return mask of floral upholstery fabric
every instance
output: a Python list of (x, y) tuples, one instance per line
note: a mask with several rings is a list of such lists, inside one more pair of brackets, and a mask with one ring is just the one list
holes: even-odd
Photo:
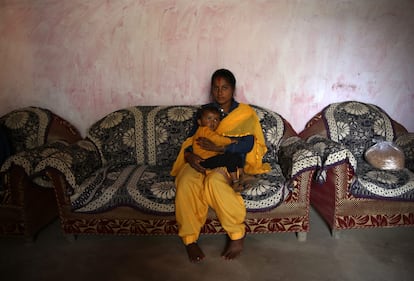
[(72, 189), (66, 191), (70, 195), (79, 190), (79, 185), (94, 172), (102, 166), (101, 157), (99, 152), (95, 146), (91, 141), (86, 139), (87, 140), (81, 140), (64, 148), (62, 148), (57, 152), (44, 159), (38, 163), (34, 170), (34, 174), (44, 170), (48, 167), (57, 169), (65, 175), (66, 180), (71, 188)]
[(93, 142), (101, 154), (101, 158), (103, 163), (109, 162), (114, 163), (134, 163), (143, 164), (145, 159), (144, 158), (143, 130), (142, 129), (144, 126), (143, 121), (142, 111), (138, 110), (134, 107), (114, 112), (106, 116), (91, 127), (88, 133), (87, 138)]
[(357, 102), (346, 102), (329, 105), (324, 111), (324, 117), (328, 126), (328, 134), (330, 139), (345, 145), (353, 153), (356, 158), (362, 157), (366, 149), (367, 149), (380, 140), (387, 141), (393, 141), (394, 137), (394, 133), (390, 118), (388, 116), (383, 110), (373, 105)]
[(2, 124), (6, 130), (12, 147), (13, 153), (17, 153), (27, 149), (31, 149), (44, 144), (46, 140), (46, 134), (51, 118), (51, 113), (49, 110), (33, 107), (25, 108), (13, 111), (5, 115), (0, 118), (0, 124)]
[(73, 209), (78, 212), (92, 213), (105, 211), (117, 207), (121, 205), (133, 207), (147, 213), (170, 215), (174, 213), (174, 204), (175, 192), (174, 183), (169, 175), (168, 167), (159, 167), (142, 165), (113, 163), (105, 166), (98, 170), (80, 186), (80, 190), (72, 194), (71, 199)]
[(400, 148), (401, 148), (404, 153), (405, 157), (405, 167), (413, 172), (414, 172), (414, 133), (407, 133), (403, 135), (402, 135), (396, 139), (395, 144)]
[[(17, 110), (15, 110), (5, 115), (0, 118), (0, 124), (7, 135), (8, 141), (10, 145), (11, 154), (0, 167), (0, 174), (3, 175), (10, 168), (12, 164), (21, 165), (28, 175), (32, 175), (35, 166), (40, 160), (42, 156), (40, 147), (45, 144), (47, 136), (47, 131), (52, 117), (52, 113), (49, 110), (35, 107), (28, 107)], [(40, 177), (36, 178), (36, 180), (41, 186), (50, 187), (50, 183)], [(54, 153), (51, 144), (44, 153)], [(60, 146), (60, 144), (56, 144), (56, 146)], [(3, 178), (1, 180), (3, 183)]]
[(302, 172), (306, 170), (315, 169), (315, 167), (320, 166), (320, 156), (314, 152), (313, 148), (306, 143), (297, 136), (295, 136), (287, 139), (281, 144), (278, 155), (278, 159), (277, 165), (280, 165), (285, 176), (293, 180), (299, 176)]
[(49, 156), (54, 155), (61, 150), (68, 146), (67, 142), (63, 140), (60, 140), (37, 147), (20, 152), (9, 157), (5, 162), (1, 168), (0, 172), (3, 173), (7, 171), (13, 164), (22, 167), (27, 175), (30, 175), (34, 183), (35, 183), (39, 186), (51, 188), (52, 184), (48, 178), (44, 174), (40, 174), (41, 170), (36, 170), (36, 168), (41, 161)]
[(414, 173), (407, 169), (395, 170), (382, 170), (374, 168), (365, 161), (361, 160), (358, 165), (357, 175), (358, 177), (356, 181), (351, 185), (350, 190), (353, 195), (360, 197), (390, 199), (400, 200), (414, 201)]
[(332, 167), (346, 162), (351, 166), (353, 170), (356, 170), (357, 160), (349, 149), (344, 145), (333, 141), (324, 137), (317, 135), (315, 135), (307, 139), (307, 143), (311, 145), (314, 150), (320, 157), (317, 170), (315, 176), (316, 182), (322, 183), (326, 181), (326, 173), (328, 169)]
[[(198, 106), (136, 106), (113, 112), (94, 124), (88, 132), (87, 139), (62, 151), (58, 157), (49, 157), (38, 168), (43, 169), (47, 166), (54, 167), (62, 172), (73, 189), (69, 191), (72, 207), (76, 212), (97, 213), (120, 206), (129, 206), (145, 212), (168, 216), (174, 214), (175, 210), (174, 202), (175, 190), (174, 178), (170, 176), (170, 170), (179, 152), (182, 143), (189, 134), (193, 126), (193, 118)], [(263, 160), (271, 164), (272, 169), (269, 173), (257, 176), (257, 181), (252, 188), (242, 193), (248, 211), (254, 212), (274, 209), (287, 197), (294, 178), (317, 165), (317, 158), (312, 151), (306, 149), (306, 143), (298, 138), (292, 138), (287, 141), (282, 140), (285, 130), (283, 119), (278, 114), (259, 107), (253, 106), (257, 113), (262, 126), (268, 151)], [(279, 151), (282, 146), (284, 150), (283, 157), (297, 159), (286, 164), (284, 170), (289, 171), (285, 176), (279, 163)], [(89, 163), (93, 169), (88, 168)]]
[[(329, 139), (325, 139), (319, 136), (316, 136), (307, 140), (320, 155), (322, 160), (320, 172), (318, 173), (319, 179), (323, 178), (324, 170), (334, 165), (346, 162), (350, 164), (355, 173), (355, 178), (350, 187), (350, 192), (356, 197), (414, 201), (414, 173), (408, 169), (396, 170), (380, 170), (368, 164), (364, 158), (364, 154), (367, 149), (379, 141), (394, 141), (394, 132), (391, 120), (385, 112), (377, 106), (353, 101), (332, 104), (323, 110), (323, 118), (325, 122)], [(409, 143), (409, 140), (400, 139), (400, 143), (406, 142)]]

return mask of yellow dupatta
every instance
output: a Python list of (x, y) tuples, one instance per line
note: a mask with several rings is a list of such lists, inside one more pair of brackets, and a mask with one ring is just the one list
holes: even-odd
[[(263, 157), (267, 150), (261, 126), (255, 111), (249, 105), (240, 103), (234, 110), (221, 121), (219, 126), (216, 131), (218, 133), (224, 136), (233, 137), (239, 137), (249, 135), (254, 135), (254, 144), (252, 150), (246, 154), (246, 162), (244, 168), (246, 173), (251, 174), (260, 174), (268, 172), (271, 168), (269, 163), (263, 163), (262, 161)], [(192, 144), (192, 137), (188, 137), (183, 143), (178, 156), (172, 167), (171, 174), (172, 176), (176, 176), (184, 165), (186, 163), (184, 157), (185, 148), (186, 148)]]

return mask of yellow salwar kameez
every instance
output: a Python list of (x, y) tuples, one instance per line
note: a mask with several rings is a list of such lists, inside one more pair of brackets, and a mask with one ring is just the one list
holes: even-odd
[[(245, 227), (244, 222), (246, 214), (246, 210), (242, 196), (229, 185), (223, 173), (217, 172), (217, 169), (226, 169), (224, 168), (219, 168), (209, 171), (205, 174), (200, 173), (185, 162), (184, 155), (184, 150), (192, 144), (193, 138), (189, 137), (183, 144), (170, 175), (175, 176), (176, 192), (175, 204), (176, 208), (176, 218), (179, 229), (179, 235), (186, 246), (197, 241), (202, 227), (205, 223), (207, 218), (208, 208), (211, 207), (215, 212), (220, 222), (230, 238), (235, 241), (245, 236)], [(230, 112), (221, 122), (216, 132), (224, 136), (235, 137), (250, 135), (254, 135), (254, 144), (252, 150), (246, 154), (245, 172), (251, 174), (258, 174), (267, 172), (271, 169), (268, 163), (262, 163), (262, 159), (267, 149), (265, 145), (263, 133), (257, 115), (253, 108), (248, 105), (240, 103), (237, 108)]]

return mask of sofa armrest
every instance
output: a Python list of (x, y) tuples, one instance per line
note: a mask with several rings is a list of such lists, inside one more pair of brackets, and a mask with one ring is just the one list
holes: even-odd
[(31, 186), (28, 180), (28, 175), (21, 166), (12, 165), (6, 172), (1, 175), (1, 182), (2, 180), (0, 191), (0, 206), (23, 206), (25, 198), (24, 197), (25, 193), (24, 191), (26, 186), (29, 185)]
[(309, 138), (305, 141), (312, 146), (312, 148), (320, 157), (320, 164), (316, 174), (316, 178), (318, 182), (326, 182), (326, 171), (330, 168), (344, 163), (348, 163), (353, 171), (355, 171), (357, 167), (357, 161), (355, 157), (352, 153), (348, 148), (342, 144), (338, 143), (327, 138), (319, 135), (315, 135)]
[(291, 181), (294, 180), (305, 171), (316, 170), (319, 164), (320, 160), (319, 155), (313, 151), (312, 147), (304, 141), (304, 140), (297, 136), (293, 136), (288, 138), (281, 143), (280, 148), (278, 153), (279, 163), (282, 169), (284, 176)]
[(51, 155), (39, 163), (35, 168), (35, 172), (37, 172), (52, 168), (63, 175), (66, 181), (72, 188), (71, 192), (75, 192), (81, 183), (90, 175), (102, 166), (102, 163), (99, 151), (93, 143), (87, 139), (85, 140), (81, 140), (65, 148), (58, 152)]
[(396, 146), (397, 144), (399, 148), (401, 148), (404, 153), (405, 159), (405, 167), (414, 172), (414, 133), (407, 133), (402, 135), (401, 135), (395, 140)]
[(71, 206), (71, 200), (70, 198), (74, 191), (73, 187), (68, 183), (64, 174), (60, 171), (54, 168), (50, 167), (46, 167), (45, 172), (51, 180), (53, 184), (58, 206), (60, 210), (61, 216), (63, 212), (71, 212), (72, 207)]
[(60, 150), (69, 145), (66, 141), (61, 140), (49, 143), (27, 150), (18, 153), (10, 156), (3, 164), (0, 171), (2, 173), (7, 172), (11, 167), (13, 165), (21, 166), (24, 170), (29, 176), (33, 174), (34, 168), (38, 163), (44, 159)]
[(41, 161), (63, 149), (69, 146), (68, 142), (62, 140), (49, 143), (27, 150), (21, 152), (13, 155), (8, 158), (2, 166), (0, 172), (3, 175), (9, 173), (13, 166), (17, 166), (21, 167), (26, 175), (39, 186), (46, 187), (51, 187), (50, 181), (46, 180), (43, 171), (39, 171), (35, 172), (35, 168)]

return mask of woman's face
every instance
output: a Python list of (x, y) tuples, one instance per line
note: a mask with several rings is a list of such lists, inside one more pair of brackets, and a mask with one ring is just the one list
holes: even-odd
[(211, 91), (214, 101), (218, 103), (218, 104), (222, 106), (231, 103), (233, 96), (234, 90), (231, 86), (227, 81), (227, 80), (221, 77), (217, 77), (217, 78), (213, 80)]

